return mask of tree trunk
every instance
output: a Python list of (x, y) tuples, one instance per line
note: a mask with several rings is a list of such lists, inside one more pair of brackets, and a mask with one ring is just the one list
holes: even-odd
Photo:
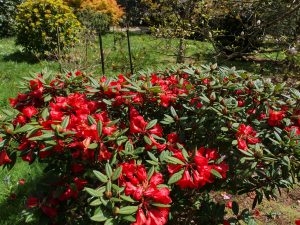
[(179, 63), (184, 63), (184, 53), (185, 49), (184, 42), (184, 38), (180, 38), (179, 47), (178, 49), (177, 60), (176, 62)]

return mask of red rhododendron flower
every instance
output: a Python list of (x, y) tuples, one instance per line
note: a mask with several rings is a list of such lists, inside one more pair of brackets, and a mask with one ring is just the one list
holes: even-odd
[(168, 164), (168, 170), (171, 175), (183, 169), (183, 173), (182, 177), (176, 184), (180, 186), (182, 189), (187, 188), (198, 188), (203, 186), (207, 183), (211, 183), (214, 181), (214, 177), (211, 173), (212, 168), (217, 171), (221, 174), (223, 178), (226, 178), (226, 174), (229, 168), (227, 164), (223, 162), (219, 164), (213, 164), (208, 161), (219, 159), (220, 155), (217, 153), (215, 149), (206, 149), (202, 147), (196, 151), (194, 158), (191, 162), (187, 162), (183, 155), (180, 151), (174, 153), (172, 156), (179, 159), (186, 164), (185, 165), (177, 164)]
[(30, 197), (27, 199), (26, 206), (29, 208), (33, 208), (38, 206), (39, 204), (39, 199), (34, 197)]
[(279, 126), (281, 124), (281, 120), (283, 119), (285, 115), (284, 111), (275, 111), (271, 109), (270, 108), (269, 113), (268, 124), (271, 126)]
[(300, 218), (299, 220), (295, 220), (295, 225), (300, 225)]
[(295, 137), (296, 136), (300, 135), (300, 127), (294, 126), (290, 126), (292, 127), (286, 127), (285, 130), (289, 132), (293, 132), (292, 131), (295, 133)]
[(73, 165), (72, 163), (71, 169), (73, 173), (80, 173), (84, 171), (84, 165), (83, 164), (75, 163)]
[(89, 183), (85, 180), (81, 179), (77, 177), (74, 178), (74, 182), (76, 186), (76, 188), (80, 191), (84, 189), (84, 187)]
[(256, 137), (257, 135), (256, 131), (250, 126), (246, 126), (245, 124), (241, 124), (239, 127), (237, 132), (236, 135), (238, 142), (238, 148), (241, 150), (245, 150), (245, 152), (248, 148), (248, 144), (252, 144), (252, 145), (260, 142), (260, 139)]
[(136, 200), (141, 202), (139, 209), (137, 213), (136, 222), (131, 225), (162, 225), (166, 224), (168, 216), (169, 210), (168, 208), (162, 208), (151, 205), (151, 203), (170, 204), (172, 201), (170, 197), (170, 191), (167, 187), (158, 188), (157, 186), (163, 183), (163, 179), (162, 174), (158, 173), (154, 173), (148, 182), (145, 166), (141, 165), (137, 165), (132, 161), (129, 163), (125, 163), (121, 164), (122, 168), (122, 174), (119, 179), (121, 183), (125, 186), (125, 194), (132, 196)]
[(227, 207), (231, 209), (232, 209), (232, 201), (228, 201), (226, 204), (226, 208)]
[(130, 110), (130, 133), (134, 134), (135, 133), (144, 133), (146, 131), (146, 127), (148, 123), (144, 120), (144, 119), (138, 112), (135, 108), (131, 107)]
[(7, 154), (5, 150), (3, 151), (1, 151), (0, 154), (0, 166), (7, 164), (12, 162), (8, 155)]
[(232, 225), (226, 220), (224, 220), (223, 223), (223, 225)]
[(25, 179), (19, 179), (18, 183), (20, 184), (18, 185), (24, 185), (25, 183)]
[(22, 110), (22, 113), (28, 118), (30, 118), (38, 113), (38, 110), (33, 106), (29, 106), (25, 108)]
[(16, 200), (17, 196), (15, 193), (11, 193), (10, 196), (11, 201), (12, 200)]
[(41, 208), (44, 214), (48, 216), (50, 218), (54, 218), (56, 217), (58, 213), (57, 214), (57, 209), (47, 206), (41, 206)]

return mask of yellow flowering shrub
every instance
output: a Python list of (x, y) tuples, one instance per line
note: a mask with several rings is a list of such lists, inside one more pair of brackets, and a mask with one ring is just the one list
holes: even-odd
[(18, 12), (16, 17), (17, 25), (17, 38), (16, 43), (23, 46), (27, 51), (44, 54), (49, 53), (54, 54), (58, 47), (58, 34), (59, 36), (61, 49), (68, 47), (77, 41), (77, 35), (81, 27), (80, 23), (72, 11), (72, 9), (61, 0), (28, 0), (18, 6)]

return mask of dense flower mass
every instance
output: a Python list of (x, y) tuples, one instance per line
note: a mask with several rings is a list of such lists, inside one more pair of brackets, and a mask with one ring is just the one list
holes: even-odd
[(199, 188), (203, 187), (206, 183), (211, 183), (215, 180), (214, 176), (211, 172), (211, 170), (215, 170), (221, 174), (222, 178), (226, 178), (226, 174), (229, 168), (227, 164), (223, 162), (219, 164), (210, 163), (211, 161), (215, 161), (220, 158), (220, 156), (215, 149), (206, 149), (203, 147), (198, 149), (190, 162), (189, 163), (183, 155), (182, 152), (178, 151), (174, 153), (174, 157), (184, 162), (184, 165), (178, 164), (168, 164), (168, 172), (172, 175), (183, 169), (183, 176), (176, 184), (180, 186), (180, 188)]
[[(26, 200), (27, 214), (33, 218), (48, 218), (49, 224), (58, 224), (78, 219), (81, 224), (90, 220), (118, 224), (147, 225), (163, 225), (167, 223), (170, 216), (179, 223), (183, 218), (177, 218), (180, 210), (194, 212), (198, 210), (195, 202), (208, 190), (233, 189), (238, 192), (256, 191), (271, 196), (273, 188), (291, 187), (296, 179), (290, 179), (290, 176), (298, 176), (299, 160), (300, 113), (299, 104), (300, 94), (294, 89), (284, 91), (283, 95), (274, 92), (273, 86), (239, 71), (226, 68), (218, 70), (204, 66), (202, 70), (189, 67), (139, 75), (95, 78), (78, 71), (64, 75), (51, 76), (47, 74), (39, 74), (26, 83), (28, 90), (9, 100), (15, 111), (0, 116), (0, 166), (13, 166), (18, 155), (23, 160), (32, 163), (37, 160), (45, 164), (45, 173), (51, 175), (46, 184)], [(191, 220), (198, 221), (197, 214)]]
[(238, 131), (236, 134), (236, 135), (238, 142), (238, 148), (241, 150), (247, 150), (248, 148), (248, 144), (254, 145), (260, 142), (260, 140), (257, 136), (257, 132), (250, 126), (246, 126), (245, 124), (241, 124), (238, 129)]
[(170, 191), (167, 187), (163, 187), (159, 188), (158, 185), (163, 184), (163, 175), (160, 173), (156, 173), (151, 176), (152, 177), (148, 179), (145, 167), (142, 165), (135, 165), (133, 161), (130, 163), (125, 163), (121, 164), (122, 170), (122, 174), (119, 179), (122, 185), (125, 186), (125, 194), (132, 196), (136, 200), (140, 202), (139, 208), (137, 213), (136, 222), (132, 223), (132, 225), (162, 225), (166, 224), (169, 212), (169, 208), (162, 208), (154, 205), (158, 203), (165, 204), (170, 204), (172, 201), (170, 197)]

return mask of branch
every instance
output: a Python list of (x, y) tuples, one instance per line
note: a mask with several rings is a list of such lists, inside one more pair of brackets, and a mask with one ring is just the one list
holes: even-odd
[(265, 27), (263, 28), (268, 28), (274, 25), (278, 22), (289, 16), (293, 16), (291, 15), (298, 10), (299, 8), (300, 10), (300, 4), (296, 5), (296, 7), (292, 9), (289, 11), (288, 11), (280, 16), (281, 17), (278, 17), (272, 21), (271, 21), (263, 26)]

